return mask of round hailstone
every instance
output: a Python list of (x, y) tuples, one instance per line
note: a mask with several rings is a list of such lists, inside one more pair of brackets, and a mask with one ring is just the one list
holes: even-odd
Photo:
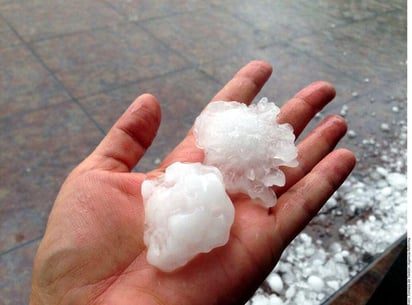
[(324, 284), (323, 280), (319, 277), (314, 275), (311, 275), (308, 279), (308, 284), (313, 290), (319, 292), (323, 290)]
[(267, 277), (266, 281), (269, 286), (272, 290), (273, 291), (279, 294), (283, 291), (284, 287), (283, 282), (281, 278), (277, 273), (273, 272)]
[(284, 303), (281, 298), (273, 294), (269, 296), (269, 304), (272, 305), (284, 305)]
[(259, 198), (264, 206), (270, 207), (276, 203), (276, 196), (270, 187), (276, 185), (282, 187), (285, 183), (285, 175), (278, 167), (283, 166), (294, 167), (298, 165), (297, 159), (297, 149), (294, 143), (295, 138), (292, 127), (288, 124), (278, 124), (276, 120), (280, 109), (273, 103), (268, 102), (265, 97), (255, 105), (248, 106), (238, 102), (211, 102), (195, 121), (194, 132), (197, 146), (204, 150), (205, 154), (204, 164), (215, 166), (222, 172), (227, 191), (231, 193), (241, 192), (248, 194), (252, 199)]
[(142, 185), (142, 194), (145, 210), (145, 222), (144, 241), (148, 249), (147, 258), (148, 262), (163, 271), (169, 272), (184, 265), (195, 256), (200, 253), (206, 253), (217, 247), (222, 246), (228, 242), (231, 226), (234, 220), (234, 206), (225, 191), (222, 175), (217, 168), (197, 163), (183, 163), (177, 162), (166, 168), (165, 174), (154, 180), (145, 180)]
[(390, 127), (389, 124), (385, 123), (382, 123), (380, 126), (381, 130), (386, 132), (389, 131), (390, 131)]
[(349, 130), (347, 134), (348, 134), (348, 137), (352, 139), (355, 138), (356, 138), (357, 134), (354, 130)]
[(386, 177), (386, 179), (392, 187), (398, 190), (402, 190), (407, 188), (407, 180), (406, 175), (404, 175), (400, 173), (389, 173)]

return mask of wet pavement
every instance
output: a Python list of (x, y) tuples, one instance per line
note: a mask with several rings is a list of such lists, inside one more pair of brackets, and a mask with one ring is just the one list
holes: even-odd
[[(292, 1), (193, 1), (175, 0), (171, 1), (23, 0), (0, 0), (0, 304), (28, 304), (32, 260), (44, 230), (47, 217), (60, 185), (69, 171), (94, 148), (117, 118), (136, 96), (145, 92), (152, 92), (162, 104), (163, 121), (155, 143), (137, 168), (144, 171), (153, 168), (184, 136), (199, 112), (219, 88), (223, 86), (238, 69), (252, 59), (265, 59), (274, 66), (274, 74), (259, 95), (281, 104), (304, 86), (319, 79), (330, 81), (337, 87), (337, 98), (322, 113), (344, 113), (353, 133), (340, 145), (354, 149), (359, 160), (358, 172), (380, 162), (382, 154), (392, 157), (391, 141), (397, 132), (398, 123), (406, 120), (406, 0)], [(380, 145), (371, 149), (371, 140)]]

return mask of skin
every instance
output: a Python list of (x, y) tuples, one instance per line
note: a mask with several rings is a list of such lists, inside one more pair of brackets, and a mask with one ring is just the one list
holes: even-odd
[[(198, 162), (203, 160), (203, 152), (195, 147), (192, 131), (165, 159), (158, 168), (149, 173), (132, 173), (131, 169), (135, 166), (155, 137), (161, 117), (159, 104), (153, 95), (145, 94), (136, 99), (115, 124), (95, 150), (70, 173), (60, 190), (49, 217), (46, 231), (35, 258), (32, 279), (31, 305), (50, 304), (102, 304), (106, 305), (137, 304), (241, 304), (247, 301), (276, 264), (283, 250), (305, 226), (350, 173), (355, 164), (355, 157), (349, 150), (334, 148), (347, 129), (345, 121), (340, 116), (329, 116), (319, 123), (298, 146), (299, 156), (299, 167), (285, 169), (287, 186), (275, 189), (279, 199), (276, 206), (269, 210), (255, 204), (245, 195), (232, 196), (236, 211), (230, 238), (227, 244), (208, 253), (199, 255), (185, 266), (172, 273), (163, 273), (146, 262), (146, 248), (143, 242), (144, 218), (144, 209), (140, 192), (141, 184), (145, 178), (158, 175), (170, 164), (177, 161)], [(297, 137), (315, 114), (334, 98), (335, 90), (331, 84), (324, 82), (316, 82), (303, 89), (284, 105), (279, 116), (279, 121), (291, 123)], [(270, 76), (272, 69), (267, 62), (253, 61), (241, 69), (212, 100), (235, 100), (250, 103)]]

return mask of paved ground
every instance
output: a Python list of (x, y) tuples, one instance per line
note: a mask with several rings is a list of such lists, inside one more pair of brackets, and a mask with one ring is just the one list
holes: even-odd
[(99, 0), (0, 0), (0, 276), (0, 304), (28, 304), (32, 259), (43, 233), (48, 214), (59, 187), (68, 171), (91, 151), (120, 114), (137, 95), (146, 92), (154, 93), (161, 102), (164, 120), (157, 140), (138, 169), (145, 170), (152, 168), (158, 158), (162, 158), (183, 137), (193, 120), (208, 100), (242, 65), (255, 58), (268, 60), (275, 67), (273, 76), (260, 95), (281, 104), (303, 86), (320, 78), (336, 84), (338, 94), (335, 102), (326, 109), (324, 113), (339, 112), (347, 106), (347, 119), (358, 136), (343, 143), (356, 150), (360, 161), (359, 170), (379, 160), (367, 148), (364, 139), (390, 142), (390, 133), (379, 128), (382, 122), (388, 123), (391, 131), (396, 131), (396, 123), (406, 119), (406, 0), (290, 1), (250, 1), (242, 0), (216, 1), (175, 0), (171, 1)]

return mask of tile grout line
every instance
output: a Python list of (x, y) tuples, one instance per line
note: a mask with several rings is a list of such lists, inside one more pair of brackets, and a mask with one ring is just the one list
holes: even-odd
[[(379, 17), (401, 12), (401, 9), (395, 8), (394, 9), (388, 10), (381, 13), (377, 13), (372, 15), (373, 16), (366, 17), (362, 19), (356, 20), (352, 20), (339, 25), (336, 25), (334, 29), (330, 28), (334, 31), (338, 29), (344, 29), (351, 26), (365, 22), (367, 22), (375, 19)], [(294, 37), (294, 39), (298, 39), (303, 37), (314, 36), (317, 34), (322, 33), (320, 32), (312, 31), (308, 33), (310, 34), (305, 35), (301, 35), (296, 37)], [(286, 41), (283, 42), (287, 45), (292, 46), (293, 46), (290, 42)], [(265, 48), (270, 47), (275, 45), (267, 44), (269, 45), (262, 46)]]
[[(203, 10), (206, 10), (206, 8), (203, 8), (191, 11), (178, 12), (168, 15), (164, 15), (160, 16), (152, 17), (142, 20), (134, 20), (130, 19), (127, 15), (123, 14), (119, 11), (108, 4), (110, 8), (118, 14), (125, 19), (115, 23), (108, 25), (104, 25), (93, 27), (86, 29), (81, 29), (69, 32), (62, 33), (58, 34), (52, 34), (48, 36), (42, 37), (35, 39), (24, 40), (18, 35), (21, 41), (26, 44), (38, 43), (44, 41), (51, 40), (68, 36), (80, 34), (89, 32), (94, 31), (100, 31), (128, 24), (133, 24), (141, 27), (140, 23), (158, 20), (170, 17), (186, 14)], [(4, 20), (10, 28), (14, 28), (7, 20), (3, 15), (2, 17), (0, 12), (0, 18)], [(106, 4), (108, 3), (103, 0)]]
[[(344, 74), (344, 76), (354, 81), (358, 82), (359, 80), (356, 79), (351, 75), (345, 72), (339, 70), (335, 67), (327, 62), (325, 62), (312, 54), (301, 49), (295, 46), (291, 42), (286, 40), (280, 39), (279, 44), (286, 47), (290, 47), (298, 53), (308, 56), (309, 58), (317, 60), (324, 64), (328, 67), (332, 69), (340, 72)], [(260, 29), (256, 27), (248, 21), (240, 16), (236, 14), (231, 12), (225, 7), (223, 7), (224, 12), (234, 18), (238, 19), (251, 27), (255, 30), (259, 30), (267, 32), (267, 29)], [(374, 18), (378, 15), (374, 15), (374, 16), (360, 20), (353, 20), (351, 23), (339, 26), (339, 28), (350, 25), (370, 19)], [(274, 46), (277, 44), (265, 44), (259, 48), (264, 49), (269, 48)], [(294, 37), (297, 38), (316, 35), (316, 32), (310, 32), (309, 35)], [(392, 9), (394, 10), (387, 11), (381, 14), (382, 15), (398, 11), (398, 9)], [(219, 6), (215, 4), (212, 4), (212, 6)], [(203, 72), (206, 73), (208, 72)]]
[[(183, 68), (167, 72), (161, 75), (157, 75), (153, 77), (140, 80), (128, 83), (118, 87), (117, 89), (133, 84), (137, 84), (141, 82), (155, 79), (169, 75), (175, 73), (186, 71), (193, 69), (197, 71), (218, 84), (222, 85), (219, 81), (214, 78), (201, 69), (200, 65), (185, 56), (178, 51), (170, 47), (167, 43), (162, 40), (158, 38), (149, 30), (145, 27), (142, 23), (155, 20), (159, 20), (170, 17), (188, 14), (195, 13), (201, 11), (207, 11), (207, 8), (201, 8), (191, 11), (177, 12), (172, 14), (161, 16), (154, 17), (143, 20), (129, 21), (138, 27), (153, 39), (166, 48), (166, 50), (175, 54), (182, 58), (183, 60), (189, 64), (188, 67)], [(105, 0), (103, 0), (104, 2), (120, 15), (129, 20), (127, 16), (116, 8), (109, 2)], [(209, 7), (213, 7), (214, 5), (210, 3)]]
[(35, 238), (24, 242), (19, 244), (16, 246), (10, 248), (4, 251), (0, 252), (0, 257), (8, 254), (18, 250), (21, 248), (22, 248), (36, 242), (42, 239), (43, 237), (43, 235), (41, 235)]
[[(143, 26), (140, 23), (148, 21), (160, 19), (172, 16), (186, 14), (192, 12), (192, 11), (174, 13), (170, 15), (154, 17), (139, 21), (128, 20), (126, 15), (119, 11), (110, 4), (105, 1), (104, 2), (112, 9), (121, 16), (127, 19), (114, 25), (103, 26), (90, 29), (61, 34), (43, 38), (33, 41), (26, 41), (8, 21), (0, 14), (1, 17), (23, 44), (38, 61), (51, 75), (54, 80), (61, 86), (68, 95), (72, 102), (78, 105), (80, 108), (104, 136), (105, 131), (94, 119), (87, 111), (79, 101), (81, 99), (118, 89), (145, 81), (151, 80), (166, 76), (175, 73), (195, 69), (202, 72), (193, 61), (184, 56), (178, 51), (173, 49), (166, 43), (159, 39)], [(128, 24), (132, 24), (136, 26), (165, 48), (166, 50), (175, 54), (188, 64), (185, 67), (167, 72), (163, 74), (151, 77), (133, 81), (106, 89), (100, 90), (84, 96), (76, 97), (68, 90), (60, 80), (35, 51), (31, 46), (32, 43), (37, 43), (41, 41), (45, 41), (67, 36), (90, 32), (95, 30), (100, 31), (109, 29), (122, 24), (126, 25)], [(194, 10), (193, 12), (206, 10), (205, 8), (203, 9)]]
[(80, 96), (79, 99), (83, 99), (92, 97), (101, 94), (109, 93), (109, 92), (120, 89), (125, 88), (132, 85), (137, 85), (143, 82), (156, 80), (172, 74), (183, 72), (196, 69), (195, 67), (189, 66), (167, 72), (163, 74), (159, 74), (151, 77), (140, 79), (128, 82), (115, 86), (105, 89), (100, 90), (89, 94), (88, 95)]
[(105, 0), (102, 1), (109, 6), (117, 13), (123, 17), (127, 19), (127, 23), (132, 23), (138, 27), (153, 39), (159, 43), (169, 51), (175, 54), (181, 58), (186, 62), (192, 67), (196, 67), (197, 63), (188, 58), (179, 52), (179, 51), (172, 48), (165, 42), (154, 35), (151, 31), (146, 28), (143, 24), (144, 23), (157, 20), (165, 19), (171, 17), (183, 15), (191, 14), (204, 11), (208, 11), (208, 8), (200, 8), (190, 11), (176, 12), (168, 15), (160, 16), (153, 17), (142, 20), (131, 20), (127, 15), (116, 8), (110, 3)]
[[(123, 14), (115, 8), (109, 3), (103, 0), (108, 6), (121, 16), (127, 19), (111, 25), (106, 25), (94, 27), (87, 29), (73, 31), (64, 33), (56, 34), (32, 40), (27, 41), (23, 39), (18, 35), (21, 41), (26, 44), (30, 44), (64, 37), (79, 34), (86, 33), (92, 31), (99, 31), (108, 29), (114, 27), (120, 26), (124, 24), (134, 24), (143, 29), (141, 23), (153, 21), (186, 14), (193, 13), (200, 11), (207, 11), (207, 8), (202, 8), (191, 11), (176, 12), (172, 14), (153, 17), (148, 18), (143, 20), (129, 20), (127, 15)], [(345, 24), (340, 25), (336, 25), (336, 28), (342, 28), (359, 22), (366, 21), (373, 19), (377, 17), (401, 11), (401, 9), (393, 8), (393, 9), (383, 12), (379, 14), (375, 14), (372, 16), (357, 20), (353, 20)], [(245, 19), (229, 11), (224, 7), (223, 8), (224, 12), (228, 15), (236, 19), (238, 19), (246, 25), (253, 27), (251, 23)], [(11, 28), (13, 28), (11, 24), (0, 14), (0, 18)], [(220, 6), (212, 3), (209, 5), (212, 7), (218, 7)], [(269, 47), (273, 45), (265, 45), (262, 47)], [(309, 35), (313, 35), (315, 33), (311, 31)], [(283, 43), (287, 43), (287, 41), (282, 41)], [(266, 31), (265, 29), (262, 30)]]
[(43, 42), (45, 41), (57, 39), (75, 35), (82, 34), (94, 31), (102, 31), (107, 30), (121, 26), (129, 24), (136, 24), (132, 21), (126, 20), (109, 25), (106, 25), (88, 28), (88, 29), (77, 30), (75, 31), (57, 34), (52, 34), (48, 36), (42, 37), (36, 39), (28, 40), (29, 41), (22, 40), (27, 44), (33, 44)]
[[(316, 60), (324, 64), (328, 67), (332, 69), (337, 71), (353, 81), (358, 82), (362, 81), (362, 79), (358, 79), (351, 74), (344, 71), (342, 71), (338, 69), (327, 61), (322, 60), (322, 58), (313, 54), (309, 51), (306, 51), (299, 48), (294, 44), (290, 42), (286, 42), (286, 45), (290, 47), (297, 52), (305, 55), (312, 59)], [(389, 10), (384, 12), (380, 14), (374, 14), (373, 16), (369, 17), (359, 20), (353, 20), (352, 22), (335, 28), (343, 29), (347, 27), (369, 21), (381, 16), (392, 14), (397, 12), (401, 12), (401, 10), (396, 8), (395, 9)], [(306, 36), (313, 36), (317, 34), (314, 32)], [(265, 47), (272, 47), (269, 45)]]
[(84, 107), (79, 101), (64, 85), (51, 69), (48, 67), (42, 59), (35, 51), (28, 42), (26, 42), (23, 38), (11, 24), (0, 14), (0, 16), (11, 30), (18, 38), (42, 67), (50, 74), (52, 78), (68, 95), (73, 103), (78, 106), (88, 119), (92, 121), (96, 128), (105, 136), (105, 131), (97, 122), (87, 111)]
[(170, 14), (155, 16), (140, 20), (131, 20), (128, 15), (125, 14), (112, 5), (109, 1), (105, 0), (102, 1), (122, 17), (126, 18), (127, 22), (140, 23), (152, 21), (154, 21), (167, 18), (176, 16), (189, 14), (194, 13), (201, 11), (208, 11), (208, 9), (213, 7), (216, 5), (212, 4), (209, 4), (208, 7), (202, 7), (191, 10), (187, 10), (174, 12)]
[[(301, 49), (297, 47), (292, 43), (288, 41), (283, 40), (279, 40), (279, 43), (284, 46), (291, 48), (297, 52), (305, 55), (312, 59), (316, 59), (330, 68), (334, 70), (338, 71), (351, 80), (357, 82), (361, 81), (361, 80), (346, 72), (339, 70), (328, 62), (323, 60), (309, 52)], [(355, 24), (364, 22), (369, 21), (381, 16), (389, 15), (394, 13), (401, 12), (401, 8), (393, 8), (388, 10), (381, 13), (376, 13), (369, 17), (364, 18), (359, 20), (353, 20), (350, 22), (339, 25), (334, 29), (341, 29)], [(261, 30), (267, 33), (267, 29), (260, 29), (255, 27), (248, 21), (234, 13), (230, 12), (226, 7), (222, 7), (225, 13), (247, 24), (256, 30)], [(312, 31), (307, 35), (294, 37), (300, 39), (298, 38), (309, 36), (313, 36), (318, 33)], [(275, 46), (275, 44), (267, 44), (259, 48), (263, 49), (268, 48)], [(213, 4), (211, 6), (217, 6), (219, 5)]]
[(186, 62), (187, 62), (189, 66), (194, 67), (192, 66), (196, 66), (196, 63), (191, 60), (179, 52), (179, 51), (172, 48), (165, 42), (157, 37), (143, 25), (138, 21), (136, 22), (132, 21), (132, 23), (136, 25), (150, 37), (156, 41), (160, 44), (167, 50), (175, 54), (181, 58)]
[[(201, 67), (198, 67), (196, 70), (201, 74), (203, 75), (210, 80), (214, 82), (223, 88), (223, 86), (226, 84), (219, 81), (219, 80), (212, 75), (210, 74)], [(227, 80), (227, 82), (229, 81), (231, 80)], [(213, 98), (213, 97), (214, 96), (210, 97)], [(217, 92), (216, 93), (217, 95)]]

